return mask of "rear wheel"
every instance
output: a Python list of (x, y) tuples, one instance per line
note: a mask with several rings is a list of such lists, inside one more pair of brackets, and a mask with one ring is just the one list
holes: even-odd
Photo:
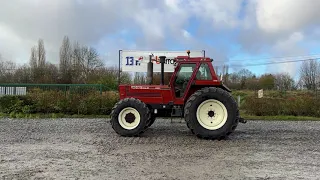
[(187, 125), (192, 132), (201, 138), (212, 139), (220, 139), (225, 137), (232, 133), (235, 129), (237, 125), (238, 109), (236, 102), (232, 96), (227, 92), (219, 88), (213, 87), (206, 87), (194, 93), (188, 100), (185, 107), (185, 118)]
[(111, 114), (111, 124), (116, 133), (122, 136), (137, 136), (144, 132), (148, 124), (148, 122), (151, 116), (151, 114), (145, 103), (144, 103), (137, 99), (131, 98), (127, 98), (120, 101), (114, 106), (112, 111)]

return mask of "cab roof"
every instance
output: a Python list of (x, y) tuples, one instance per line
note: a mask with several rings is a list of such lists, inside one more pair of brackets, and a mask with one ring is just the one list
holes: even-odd
[(196, 57), (182, 56), (178, 56), (174, 59), (177, 61), (191, 61), (193, 62), (198, 61), (211, 62), (214, 60), (207, 57)]

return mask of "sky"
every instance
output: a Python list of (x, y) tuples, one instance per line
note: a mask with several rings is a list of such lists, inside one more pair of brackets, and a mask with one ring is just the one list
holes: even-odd
[(277, 61), (282, 61), (305, 58), (311, 55), (317, 56), (320, 52), (319, 46), (320, 30), (320, 10), (320, 1), (311, 0), (180, 0), (35, 0), (0, 0), (0, 53), (4, 59), (21, 64), (28, 63), (32, 46), (36, 45), (38, 39), (43, 39), (47, 53), (47, 61), (55, 64), (59, 63), (59, 50), (64, 36), (68, 36), (71, 40), (95, 47), (103, 58), (106, 65), (118, 65), (118, 51), (122, 49), (143, 50), (206, 50), (206, 55), (214, 59), (214, 64), (220, 66), (227, 64), (230, 72), (246, 68), (259, 75), (265, 73), (277, 73), (286, 72), (293, 76), (297, 75), (300, 63), (275, 64), (262, 66), (246, 66), (249, 64), (253, 64)]

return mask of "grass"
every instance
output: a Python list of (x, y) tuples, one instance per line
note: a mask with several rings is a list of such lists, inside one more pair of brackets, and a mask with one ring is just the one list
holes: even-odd
[(280, 121), (320, 121), (320, 117), (316, 117), (302, 116), (291, 116), (285, 115), (267, 116), (259, 116), (247, 114), (244, 110), (240, 110), (240, 113), (241, 117), (247, 120), (257, 120)]
[(107, 115), (82, 115), (76, 114), (72, 115), (56, 113), (43, 114), (39, 113), (35, 114), (31, 114), (15, 113), (8, 114), (0, 113), (0, 118), (7, 118), (24, 119), (39, 119), (50, 118), (54, 119), (61, 118), (108, 118), (111, 116)]
[(264, 120), (273, 121), (271, 120), (278, 121), (320, 121), (320, 117), (316, 117), (300, 116), (268, 116), (258, 116), (242, 114), (241, 117), (242, 117), (247, 120)]

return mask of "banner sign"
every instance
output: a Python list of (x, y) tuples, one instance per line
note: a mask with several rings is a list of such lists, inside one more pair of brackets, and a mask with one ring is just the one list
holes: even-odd
[[(147, 64), (149, 61), (149, 55), (153, 55), (152, 59), (153, 65), (153, 72), (161, 72), (161, 65), (159, 61), (159, 57), (162, 56), (166, 56), (166, 58), (164, 66), (164, 72), (174, 72), (174, 64), (173, 59), (177, 57), (178, 56), (186, 56), (188, 55), (186, 51), (144, 51), (126, 50), (122, 50), (120, 58), (121, 61), (122, 71), (127, 72), (147, 72)], [(202, 50), (198, 50), (200, 51), (190, 51), (190, 57), (203, 57), (204, 55), (204, 51)]]

